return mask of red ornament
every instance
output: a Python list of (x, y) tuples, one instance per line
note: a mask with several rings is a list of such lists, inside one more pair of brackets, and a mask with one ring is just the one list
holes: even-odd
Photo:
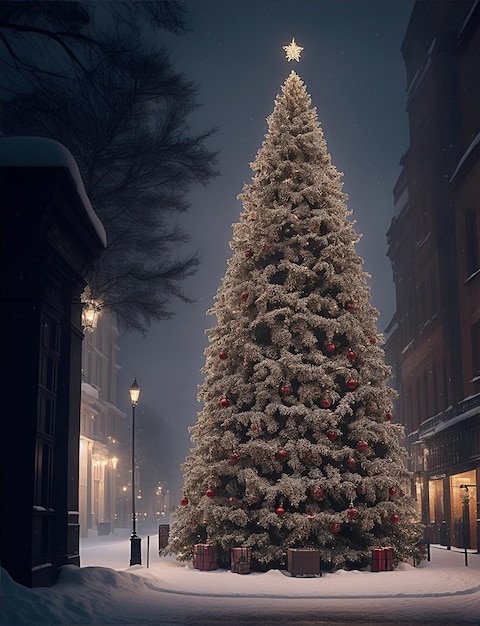
[(326, 343), (325, 345), (325, 349), (328, 354), (332, 354), (334, 352), (336, 348), (335, 344), (331, 343)]
[(340, 532), (341, 530), (341, 525), (338, 523), (333, 523), (330, 528), (331, 532), (335, 534)]
[(357, 383), (355, 380), (351, 379), (350, 379), (346, 381), (346, 385), (349, 390), (353, 390), (357, 387)]
[(356, 490), (358, 495), (365, 495), (366, 491), (366, 489), (364, 485), (359, 485)]
[(391, 515), (390, 519), (391, 523), (395, 524), (399, 522), (399, 515), (395, 513)]
[(316, 498), (321, 499), (324, 495), (324, 491), (323, 489), (318, 487), (319, 488), (315, 488), (312, 493), (313, 497)]
[(347, 357), (350, 362), (352, 362), (356, 359), (357, 355), (356, 354), (353, 350), (349, 350), (347, 353)]
[(216, 493), (214, 489), (213, 488), (209, 488), (208, 490), (207, 488), (206, 495), (207, 497), (213, 499), (216, 495)]
[(248, 298), (249, 295), (248, 292), (242, 292), (240, 295), (240, 299), (244, 302), (246, 302)]
[(285, 510), (282, 506), (276, 508), (276, 513), (279, 517), (283, 517), (284, 516), (286, 511)]
[(385, 418), (387, 421), (391, 421), (393, 418), (393, 413), (391, 412), (387, 412), (385, 416)]
[(329, 398), (322, 398), (320, 401), (320, 407), (326, 409), (330, 407), (332, 403), (332, 400)]
[(235, 452), (231, 452), (233, 453), (230, 453), (229, 457), (232, 462), (237, 462), (239, 459), (239, 455)]
[(185, 496), (183, 496), (180, 500), (181, 507), (182, 506), (187, 506), (189, 502), (188, 498)]
[(234, 497), (230, 497), (228, 500), (229, 504), (231, 505), (235, 504), (235, 499)]
[(356, 445), (356, 449), (360, 452), (364, 452), (368, 449), (369, 445), (366, 441), (359, 441)]
[(327, 437), (332, 441), (336, 441), (339, 437), (338, 433), (337, 432), (333, 430), (329, 430), (327, 433)]
[(245, 251), (245, 257), (248, 258), (252, 258), (253, 254), (253, 251), (250, 249)]
[(257, 432), (261, 430), (259, 425), (254, 423), (253, 422), (250, 426), (250, 430), (254, 432)]
[(308, 514), (307, 517), (308, 520), (311, 521), (315, 518), (314, 517), (312, 514)]
[(288, 459), (289, 455), (289, 451), (283, 449), (277, 452), (277, 457), (282, 460), (284, 460)]
[(372, 336), (371, 338), (370, 336), (370, 342), (372, 345), (377, 343), (377, 338), (376, 336)]
[(402, 489), (400, 492), (400, 496), (404, 497), (406, 495), (404, 491)]
[(351, 469), (355, 468), (357, 464), (356, 460), (353, 458), (351, 457), (347, 459), (347, 466)]
[(314, 459), (314, 456), (312, 452), (307, 452), (305, 455), (304, 459), (306, 463), (313, 463)]
[(358, 518), (360, 514), (357, 508), (352, 507), (348, 509), (347, 515), (350, 519), (354, 519)]
[(291, 395), (293, 390), (292, 391), (292, 387), (288, 384), (285, 384), (280, 387), (280, 393), (285, 396)]
[(225, 397), (222, 397), (220, 401), (220, 406), (223, 408), (225, 408), (229, 406), (230, 404), (229, 399)]
[(356, 306), (354, 302), (352, 301), (348, 301), (347, 303), (346, 301), (345, 308), (346, 310), (351, 311), (355, 310)]
[(396, 489), (394, 487), (390, 487), (389, 490), (389, 495), (391, 496), (395, 496), (396, 494)]
[(227, 357), (227, 353), (223, 350), (218, 353), (219, 360), (225, 360)]

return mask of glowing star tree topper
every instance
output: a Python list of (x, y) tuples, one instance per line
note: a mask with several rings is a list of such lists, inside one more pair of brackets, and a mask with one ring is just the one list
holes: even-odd
[(303, 47), (298, 46), (293, 37), (291, 43), (282, 47), (285, 51), (287, 60), (289, 61), (296, 60), (298, 63), (300, 60), (300, 55), (303, 49)]

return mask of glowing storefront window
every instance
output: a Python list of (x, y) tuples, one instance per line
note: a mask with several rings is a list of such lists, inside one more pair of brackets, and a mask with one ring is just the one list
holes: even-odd
[(458, 547), (463, 547), (477, 549), (476, 527), (477, 507), (477, 497), (476, 474), (475, 470), (471, 470), (450, 477), (451, 509), (451, 526), (453, 530), (452, 540), (452, 544)]
[(430, 480), (428, 485), (429, 491), (429, 523), (436, 524), (440, 524), (445, 519), (444, 514), (444, 498), (443, 479), (436, 479), (434, 480)]

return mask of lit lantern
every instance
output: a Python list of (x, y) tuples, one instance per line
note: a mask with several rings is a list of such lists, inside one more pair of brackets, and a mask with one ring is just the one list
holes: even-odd
[(101, 311), (101, 305), (97, 302), (93, 300), (87, 300), (82, 302), (82, 327), (85, 332), (92, 332), (96, 329)]

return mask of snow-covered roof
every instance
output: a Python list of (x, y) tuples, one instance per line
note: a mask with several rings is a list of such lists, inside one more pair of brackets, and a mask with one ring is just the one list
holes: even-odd
[(452, 175), (449, 181), (451, 183), (453, 182), (465, 162), (475, 149), (476, 147), (480, 145), (480, 131), (468, 147), (460, 159), (453, 174)]
[(78, 194), (97, 233), (104, 246), (107, 242), (106, 235), (103, 225), (93, 209), (86, 193), (77, 163), (67, 148), (62, 144), (52, 139), (40, 137), (21, 137), (0, 138), (0, 167), (56, 167), (67, 168), (75, 184)]
[(459, 33), (459, 38), (462, 36), (466, 29), (479, 3), (479, 0), (475, 0), (468, 14), (463, 23)]
[(89, 384), (84, 382), (82, 382), (82, 392), (83, 392), (91, 397), (95, 399), (99, 399), (99, 394), (97, 389)]
[(423, 64), (417, 71), (414, 76), (407, 89), (407, 99), (409, 102), (417, 88), (423, 80), (428, 71), (431, 66), (432, 61), (432, 57), (436, 44), (436, 37), (431, 43), (426, 55), (426, 58)]

